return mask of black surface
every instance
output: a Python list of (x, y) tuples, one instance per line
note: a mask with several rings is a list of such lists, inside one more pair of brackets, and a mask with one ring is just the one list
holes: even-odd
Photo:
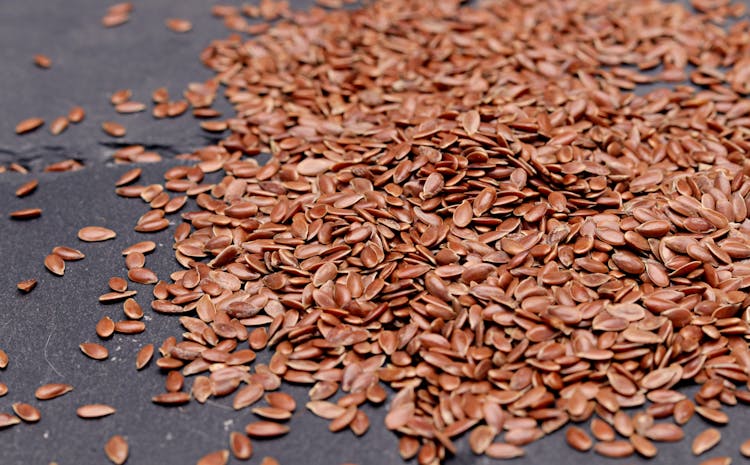
[[(4, 0), (0, 6), (0, 165), (15, 160), (33, 171), (28, 176), (15, 173), (0, 174), (0, 346), (10, 354), (10, 367), (0, 372), (0, 380), (9, 386), (9, 395), (0, 398), (0, 411), (9, 411), (14, 401), (30, 402), (42, 409), (42, 421), (33, 425), (22, 424), (0, 432), (0, 465), (35, 464), (83, 465), (108, 463), (101, 447), (113, 433), (126, 435), (132, 448), (128, 465), (190, 465), (205, 453), (228, 446), (228, 431), (241, 431), (254, 416), (248, 410), (233, 412), (230, 398), (178, 408), (162, 408), (151, 403), (150, 396), (163, 391), (164, 376), (153, 364), (139, 373), (133, 367), (136, 349), (149, 342), (158, 346), (166, 336), (181, 334), (177, 319), (153, 314), (148, 308), (151, 288), (137, 285), (137, 300), (147, 309), (148, 331), (138, 336), (116, 336), (103, 343), (110, 349), (110, 359), (101, 363), (88, 359), (78, 350), (78, 343), (98, 340), (93, 327), (102, 315), (123, 319), (121, 304), (100, 305), (96, 298), (105, 291), (108, 276), (125, 276), (121, 248), (146, 237), (131, 231), (137, 217), (147, 210), (141, 201), (118, 198), (113, 191), (114, 180), (130, 167), (113, 164), (109, 158), (116, 145), (143, 144), (168, 158), (177, 153), (188, 152), (209, 142), (191, 116), (156, 121), (148, 113), (117, 115), (107, 100), (114, 89), (133, 88), (133, 100), (148, 102), (152, 90), (165, 85), (176, 97), (189, 81), (203, 81), (212, 74), (201, 66), (198, 56), (210, 39), (229, 35), (220, 20), (211, 17), (209, 0), (137, 0), (129, 24), (107, 30), (98, 23), (109, 3), (98, 0)], [(402, 463), (397, 453), (397, 438), (382, 427), (385, 409), (366, 409), (373, 423), (364, 440), (357, 440), (350, 432), (331, 434), (326, 423), (305, 411), (305, 389), (283, 386), (300, 404), (288, 436), (274, 441), (255, 441), (254, 463), (271, 454), (283, 464), (334, 465), (348, 462), (364, 465)], [(511, 463), (623, 463), (567, 449), (560, 433), (527, 447), (527, 456)], [(49, 121), (66, 113), (75, 104), (87, 109), (86, 121), (53, 138), (46, 128), (20, 138), (12, 132), (17, 121), (36, 115)], [(730, 455), (743, 464), (737, 448), (750, 434), (750, 415), (741, 407), (731, 410), (732, 426), (722, 429), (723, 443), (702, 457)], [(86, 252), (86, 260), (69, 263), (63, 279), (44, 271), (42, 259), (55, 245), (70, 245)], [(146, 261), (162, 279), (177, 268), (171, 249), (171, 230), (151, 236), (160, 246)], [(687, 441), (661, 446), (656, 463), (697, 463)], [(77, 241), (76, 230), (90, 224), (112, 227), (119, 233), (115, 241), (88, 244)], [(116, 406), (117, 414), (100, 420), (80, 420), (74, 413), (78, 406), (96, 401)], [(76, 389), (65, 397), (38, 403), (32, 394), (41, 383), (68, 382)], [(67, 158), (84, 160), (85, 170), (67, 173), (41, 173), (44, 165)], [(45, 209), (42, 218), (27, 222), (9, 221), (8, 211), (37, 206)], [(122, 121), (129, 133), (120, 141), (106, 136), (99, 127), (103, 120)], [(195, 24), (189, 34), (176, 34), (163, 27), (166, 17), (185, 17)], [(475, 458), (462, 439), (458, 455), (448, 464), (495, 463), (485, 457)], [(32, 176), (41, 180), (37, 193), (18, 200), (12, 192)], [(143, 183), (158, 182), (166, 166), (177, 163), (169, 160), (145, 167)], [(32, 277), (39, 279), (38, 288), (24, 296), (14, 288), (17, 281)], [(52, 70), (40, 70), (33, 65), (32, 56), (42, 52), (53, 60)], [(686, 428), (689, 440), (707, 425), (696, 417)], [(225, 110), (229, 107), (221, 100), (215, 107)], [(634, 457), (624, 463), (645, 462)]]

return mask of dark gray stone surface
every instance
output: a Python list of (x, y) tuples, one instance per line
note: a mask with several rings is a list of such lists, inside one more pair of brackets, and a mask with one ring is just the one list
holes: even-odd
[[(198, 56), (210, 39), (228, 35), (221, 22), (209, 15), (209, 0), (136, 0), (130, 23), (108, 30), (98, 23), (109, 3), (98, 0), (4, 0), (0, 6), (0, 164), (16, 161), (34, 171), (31, 175), (0, 174), (0, 347), (11, 357), (9, 368), (0, 372), (0, 380), (9, 386), (10, 394), (0, 399), (0, 411), (9, 411), (14, 401), (30, 402), (42, 410), (41, 422), (0, 431), (0, 465), (45, 465), (54, 460), (61, 465), (106, 464), (102, 446), (111, 434), (125, 434), (131, 446), (130, 465), (190, 465), (205, 453), (228, 446), (228, 431), (241, 430), (254, 417), (249, 411), (233, 412), (229, 399), (168, 409), (151, 404), (150, 397), (163, 390), (164, 375), (153, 365), (137, 373), (133, 359), (139, 347), (181, 333), (177, 319), (147, 312), (148, 331), (138, 336), (116, 336), (103, 343), (110, 349), (110, 359), (104, 362), (91, 361), (79, 352), (78, 343), (98, 340), (93, 327), (102, 315), (123, 319), (121, 304), (100, 305), (97, 300), (110, 276), (125, 276), (121, 248), (145, 238), (131, 230), (136, 218), (147, 210), (139, 200), (122, 199), (113, 194), (113, 182), (130, 167), (114, 165), (109, 159), (116, 145), (143, 144), (165, 156), (166, 162), (145, 167), (143, 182), (158, 182), (172, 154), (190, 151), (209, 142), (191, 116), (155, 121), (149, 114), (117, 115), (108, 103), (108, 95), (118, 88), (133, 88), (135, 100), (149, 102), (151, 90), (164, 85), (176, 96), (188, 82), (206, 80), (212, 73), (201, 65)], [(364, 465), (399, 464), (396, 437), (383, 428), (384, 409), (368, 409), (373, 425), (363, 441), (349, 433), (329, 434), (326, 422), (305, 413), (305, 389), (284, 386), (301, 404), (291, 422), (292, 434), (274, 441), (255, 441), (254, 464), (267, 454), (276, 457), (283, 464), (336, 465), (348, 462)], [(564, 446), (561, 433), (527, 447), (527, 456), (512, 463), (621, 463), (593, 455), (576, 453)], [(84, 123), (72, 126), (61, 136), (52, 138), (46, 127), (24, 138), (13, 135), (14, 125), (23, 118), (39, 116), (49, 120), (66, 113), (74, 105), (82, 105), (89, 113)], [(736, 448), (749, 435), (750, 418), (741, 407), (732, 410), (733, 426), (723, 429), (724, 441), (704, 457), (726, 454), (743, 464)], [(78, 247), (88, 256), (83, 261), (69, 263), (63, 279), (44, 271), (42, 259), (56, 244)], [(146, 261), (164, 279), (177, 268), (171, 249), (171, 231), (150, 235), (160, 246)], [(112, 242), (85, 244), (75, 236), (79, 227), (92, 224), (113, 227), (119, 236)], [(76, 386), (72, 394), (47, 402), (38, 402), (32, 395), (39, 384), (62, 381)], [(686, 442), (663, 446), (655, 463), (697, 463)], [(74, 414), (78, 405), (103, 402), (117, 407), (117, 414), (100, 420), (81, 420)], [(41, 173), (42, 166), (68, 157), (83, 160), (86, 169), (69, 173)], [(45, 209), (42, 218), (26, 222), (9, 221), (7, 212), (36, 206)], [(166, 17), (184, 17), (194, 22), (193, 32), (178, 35), (163, 27)], [(128, 136), (116, 142), (99, 129), (103, 120), (119, 121), (128, 128)], [(476, 458), (461, 440), (458, 453), (448, 464), (494, 463), (487, 458)], [(42, 181), (36, 193), (22, 200), (13, 196), (14, 189), (33, 176)], [(16, 281), (37, 277), (39, 285), (30, 295), (21, 295), (15, 288)], [(50, 55), (54, 67), (41, 71), (31, 63), (35, 53)], [(150, 288), (136, 285), (138, 301), (148, 310)], [(695, 418), (687, 429), (690, 439), (707, 424)], [(216, 108), (228, 109), (222, 100)]]

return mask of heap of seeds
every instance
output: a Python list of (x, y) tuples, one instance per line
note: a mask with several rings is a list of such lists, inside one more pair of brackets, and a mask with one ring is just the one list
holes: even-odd
[[(154, 394), (153, 402), (168, 406), (233, 394), (233, 408), (251, 408), (258, 419), (230, 436), (230, 448), (206, 454), (198, 463), (226, 463), (230, 452), (240, 460), (252, 456), (250, 439), (285, 435), (297, 402), (277, 390), (283, 381), (310, 386), (308, 411), (330, 421), (329, 430), (364, 434), (371, 424), (361, 405), (386, 401), (385, 384), (394, 390), (384, 425), (400, 435), (399, 454), (422, 465), (436, 464), (455, 451), (454, 440), (466, 433), (472, 452), (496, 458), (522, 457), (524, 446), (573, 422), (591, 421), (589, 430), (567, 425), (565, 440), (574, 449), (614, 457), (658, 455), (655, 443), (683, 440), (682, 427), (696, 413), (717, 426), (729, 422), (723, 406), (750, 401), (749, 380), (750, 288), (750, 99), (750, 21), (721, 26), (727, 17), (744, 14), (743, 4), (695, 1), (695, 11), (653, 0), (598, 0), (498, 1), (465, 8), (456, 1), (385, 0), (357, 10), (290, 13), (285, 2), (263, 1), (258, 8), (213, 7), (231, 30), (263, 33), (246, 41), (237, 35), (213, 43), (200, 57), (218, 76), (203, 84), (192, 84), (174, 112), (165, 88), (154, 93), (154, 117), (178, 116), (191, 104), (196, 118), (219, 116), (211, 106), (220, 83), (237, 114), (224, 121), (203, 121), (207, 132), (232, 131), (222, 142), (181, 158), (196, 163), (167, 170), (164, 184), (134, 185), (141, 168), (126, 172), (117, 182), (118, 195), (142, 198), (152, 209), (138, 220), (136, 231), (153, 232), (169, 227), (167, 215), (181, 210), (190, 196), (197, 206), (174, 231), (175, 256), (181, 268), (168, 284), (143, 265), (153, 242), (138, 243), (124, 251), (130, 281), (153, 284), (153, 311), (179, 315), (184, 337), (164, 340), (155, 364), (167, 372), (165, 392)], [(115, 277), (100, 302), (123, 301), (127, 321), (100, 320), (95, 329), (101, 338), (144, 331), (143, 313), (124, 279)], [(693, 454), (702, 455), (721, 442), (720, 430), (712, 428), (691, 439)], [(105, 446), (111, 462), (123, 463), (129, 444), (118, 435)], [(117, 161), (156, 161), (141, 146), (121, 148)], [(113, 230), (91, 225), (78, 232), (84, 242), (115, 238)], [(112, 102), (124, 114), (146, 109), (123, 91)], [(62, 276), (68, 258), (57, 249), (44, 263), (51, 272)], [(114, 413), (113, 407), (94, 403), (77, 411), (85, 419)], [(63, 384), (40, 387), (36, 397), (49, 400), (73, 389)], [(83, 342), (82, 353), (99, 361), (108, 358), (105, 346)], [(137, 353), (136, 369), (145, 368), (156, 351), (150, 343)], [(248, 26), (243, 16), (282, 19), (274, 25)], [(15, 128), (19, 134), (37, 129), (44, 121), (30, 118)], [(125, 22), (130, 8), (110, 12), (109, 26)], [(101, 127), (112, 136), (125, 135), (124, 127), (107, 121)], [(269, 364), (254, 363), (257, 351), (273, 349)], [(692, 401), (678, 387), (691, 384), (702, 385)], [(251, 157), (264, 151), (273, 155), (262, 167)], [(646, 93), (638, 86), (654, 83), (668, 85)], [(729, 463), (727, 457), (711, 457), (706, 463)], [(184, 377), (196, 375), (187, 393)]]
[[(175, 230), (175, 256), (184, 269), (154, 287), (154, 311), (180, 315), (185, 340), (167, 339), (157, 366), (195, 376), (191, 395), (199, 401), (235, 393), (234, 408), (250, 406), (283, 381), (311, 385), (308, 410), (331, 421), (330, 429), (365, 433), (370, 422), (359, 406), (386, 400), (381, 381), (395, 390), (384, 425), (400, 435), (400, 454), (424, 464), (437, 463), (456, 449), (453, 440), (467, 431), (472, 451), (501, 459), (523, 455), (523, 446), (568, 424), (592, 419), (591, 433), (570, 426), (566, 440), (575, 449), (613, 457), (658, 454), (653, 442), (682, 440), (681, 426), (695, 413), (718, 425), (728, 421), (721, 407), (750, 401), (750, 392), (736, 386), (749, 381), (748, 314), (750, 275), (750, 165), (747, 160), (750, 108), (748, 21), (725, 30), (714, 23), (743, 12), (742, 5), (705, 6), (700, 14), (656, 1), (498, 1), (470, 9), (455, 2), (382, 1), (355, 11), (294, 13), (256, 38), (215, 41), (201, 59), (218, 74), (215, 81), (191, 89), (210, 96), (221, 82), (237, 116), (202, 127), (211, 131), (232, 130), (222, 143), (194, 152), (195, 165), (168, 169), (164, 185), (119, 187), (120, 194), (152, 201), (151, 192), (179, 192), (195, 198), (200, 210), (181, 214), (185, 222)], [(262, 419), (246, 426), (251, 438), (285, 435), (292, 409), (272, 406), (253, 410)], [(692, 443), (695, 454), (706, 452), (720, 440), (719, 430), (710, 430)], [(641, 95), (631, 92), (641, 84), (688, 80), (699, 87), (678, 84)], [(153, 398), (160, 404), (179, 404), (189, 400), (177, 387)], [(275, 351), (268, 365), (254, 364), (255, 352), (270, 346)], [(675, 387), (691, 383), (703, 384), (693, 402)], [(250, 156), (270, 150), (272, 159), (261, 167)], [(204, 174), (224, 171), (219, 183), (204, 182)], [(139, 355), (138, 368), (148, 363), (151, 351)], [(240, 13), (228, 7), (224, 21)], [(647, 405), (635, 415), (623, 409)], [(151, 205), (160, 221), (166, 211)]]

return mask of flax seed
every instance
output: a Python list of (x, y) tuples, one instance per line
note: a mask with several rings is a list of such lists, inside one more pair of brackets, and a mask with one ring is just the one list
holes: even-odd
[(39, 182), (35, 179), (34, 179), (27, 182), (22, 185), (14, 192), (17, 197), (24, 197), (34, 192), (38, 186)]
[(113, 435), (106, 443), (104, 447), (105, 454), (110, 461), (116, 465), (121, 465), (126, 462), (129, 454), (129, 446), (127, 441), (122, 435)]
[(239, 460), (249, 460), (253, 453), (253, 448), (251, 440), (244, 434), (234, 431), (230, 433), (230, 449), (234, 457)]
[(34, 131), (40, 127), (44, 124), (44, 120), (40, 118), (28, 118), (18, 123), (15, 128), (15, 132), (20, 135), (28, 133)]
[(115, 413), (116, 409), (108, 405), (104, 404), (90, 404), (79, 407), (76, 411), (76, 413), (80, 418), (87, 419), (94, 419), (103, 417), (111, 415)]
[(105, 121), (107, 122), (102, 123), (102, 130), (107, 134), (113, 137), (124, 137), (126, 134), (126, 128), (122, 125), (118, 123), (110, 121)]
[(46, 384), (36, 389), (35, 395), (37, 399), (42, 400), (50, 400), (61, 396), (73, 390), (73, 386), (65, 384), (54, 383), (52, 384)]
[(108, 350), (103, 346), (99, 344), (93, 343), (83, 343), (79, 345), (80, 350), (87, 356), (95, 360), (105, 360), (108, 356)]
[(23, 280), (17, 283), (17, 287), (20, 291), (24, 293), (28, 293), (35, 288), (36, 284), (37, 284), (37, 280), (32, 278), (32, 279)]
[(13, 410), (18, 417), (25, 422), (30, 423), (38, 422), (41, 418), (41, 414), (39, 410), (33, 406), (29, 404), (17, 402), (12, 405)]

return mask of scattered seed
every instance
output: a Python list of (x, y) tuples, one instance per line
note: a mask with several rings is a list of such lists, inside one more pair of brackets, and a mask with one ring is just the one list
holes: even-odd
[(145, 331), (146, 327), (145, 323), (140, 321), (128, 320), (123, 320), (115, 322), (115, 332), (123, 334), (137, 334)]
[(50, 400), (61, 396), (73, 390), (73, 386), (65, 384), (56, 383), (41, 385), (35, 392), (35, 397), (40, 400)]
[(17, 134), (24, 134), (36, 130), (44, 124), (44, 120), (40, 118), (29, 118), (22, 121), (17, 124), (15, 130)]
[(126, 462), (129, 454), (129, 446), (127, 441), (122, 435), (113, 435), (107, 442), (104, 447), (105, 454), (110, 461), (116, 465), (121, 465)]
[(32, 279), (23, 280), (17, 283), (17, 288), (22, 292), (27, 293), (34, 289), (37, 283), (37, 280), (32, 278)]
[(85, 255), (79, 250), (72, 248), (64, 246), (57, 246), (53, 248), (52, 253), (59, 256), (62, 260), (67, 261), (76, 261), (85, 258)]
[(589, 435), (583, 430), (575, 426), (569, 426), (566, 431), (566, 440), (569, 446), (576, 450), (583, 452), (588, 451), (593, 446), (593, 442)]
[(249, 423), (245, 429), (246, 434), (252, 438), (268, 438), (281, 436), (287, 434), (289, 431), (289, 427), (276, 423), (268, 421), (256, 421), (258, 422)]
[(37, 179), (33, 179), (21, 185), (15, 192), (16, 197), (23, 197), (29, 195), (35, 191), (39, 183)]
[(116, 409), (108, 405), (104, 404), (90, 404), (79, 407), (76, 411), (76, 413), (80, 418), (87, 419), (94, 419), (103, 417), (111, 415), (115, 413)]
[(66, 116), (61, 116), (56, 118), (51, 122), (50, 127), (50, 133), (54, 135), (59, 135), (67, 129), (69, 125), (69, 120)]
[(631, 456), (634, 451), (634, 447), (629, 442), (623, 441), (609, 441), (605, 442), (600, 442), (594, 445), (594, 451), (603, 456), (611, 458), (622, 458)]
[(105, 360), (108, 356), (108, 350), (103, 346), (99, 344), (93, 343), (82, 343), (78, 346), (84, 354), (90, 358), (97, 360)]
[[(141, 112), (146, 110), (146, 105), (142, 103), (133, 101), (125, 101), (115, 105), (115, 109), (118, 113), (125, 114), (129, 114)], [(104, 130), (112, 135), (109, 130), (106, 129)], [(124, 128), (123, 130), (123, 136), (124, 134)], [(116, 137), (121, 137), (120, 135)]]
[(71, 109), (68, 114), (67, 117), (70, 122), (76, 124), (82, 122), (85, 117), (85, 111), (81, 106), (76, 106)]
[(189, 402), (190, 398), (189, 394), (185, 392), (167, 392), (152, 397), (152, 401), (157, 404), (164, 405), (180, 405)]
[(517, 446), (510, 444), (495, 442), (490, 445), (484, 452), (488, 457), (495, 459), (510, 459), (524, 456), (524, 450)]
[(41, 54), (36, 54), (38, 55), (34, 55), (34, 64), (40, 68), (47, 69), (51, 68), (52, 64), (52, 62), (50, 58), (45, 55)]
[(138, 352), (136, 356), (136, 366), (137, 370), (141, 370), (149, 363), (153, 356), (154, 352), (154, 344), (147, 344), (141, 348)]
[(102, 130), (107, 134), (113, 137), (122, 137), (126, 135), (126, 130), (124, 126), (118, 123), (110, 121), (105, 121), (107, 122), (102, 123)]
[(167, 27), (174, 32), (181, 33), (189, 32), (192, 28), (192, 23), (188, 20), (176, 18), (170, 18), (165, 21)]
[(38, 208), (27, 208), (25, 209), (17, 210), (10, 213), (10, 218), (18, 220), (25, 220), (38, 218), (42, 213), (42, 209)]
[(95, 242), (108, 240), (116, 237), (116, 233), (110, 229), (102, 227), (94, 226), (88, 226), (79, 230), (78, 234), (78, 238), (83, 241), (88, 242)]
[(107, 316), (103, 316), (99, 321), (96, 326), (95, 330), (98, 336), (104, 339), (109, 338), (114, 332), (115, 328), (115, 324), (113, 320)]
[(742, 455), (746, 457), (750, 457), (750, 439), (745, 441), (740, 445), (740, 451)]
[(732, 461), (731, 457), (723, 456), (721, 457), (716, 457), (708, 459), (705, 460), (700, 463), (700, 465), (730, 465)]
[(63, 259), (58, 255), (53, 253), (46, 256), (44, 260), (44, 264), (47, 269), (52, 273), (59, 276), (63, 276), (65, 269), (65, 263)]
[(142, 172), (142, 168), (135, 168), (126, 172), (116, 181), (115, 186), (122, 186), (130, 183), (138, 179)]
[(234, 457), (239, 460), (248, 460), (252, 456), (253, 450), (252, 441), (244, 434), (234, 431), (230, 433), (230, 449)]
[(13, 415), (5, 413), (0, 413), (0, 430), (20, 423), (21, 421), (19, 418)]
[(155, 249), (156, 245), (153, 241), (144, 241), (132, 245), (123, 250), (122, 254), (126, 256), (134, 252), (137, 252), (143, 254), (147, 254)]
[(13, 410), (18, 417), (25, 422), (29, 423), (38, 422), (41, 418), (41, 414), (39, 410), (30, 404), (17, 402), (12, 405)]
[(697, 435), (692, 442), (692, 451), (694, 455), (700, 455), (717, 445), (721, 439), (721, 435), (720, 431), (714, 428), (708, 428)]

